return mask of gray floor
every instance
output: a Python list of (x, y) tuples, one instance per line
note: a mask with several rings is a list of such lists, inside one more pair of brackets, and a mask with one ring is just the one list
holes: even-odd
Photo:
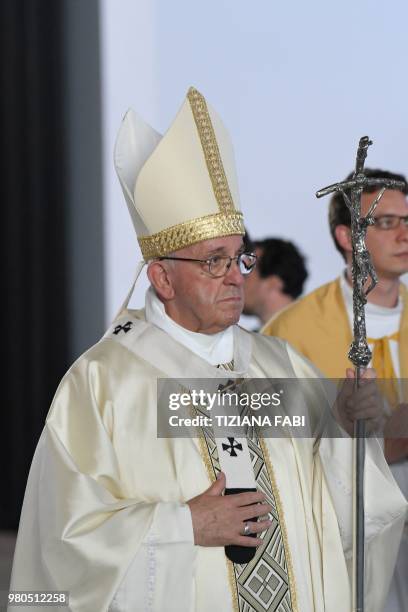
[(15, 544), (16, 532), (0, 531), (0, 590), (8, 590), (9, 586), (11, 568)]

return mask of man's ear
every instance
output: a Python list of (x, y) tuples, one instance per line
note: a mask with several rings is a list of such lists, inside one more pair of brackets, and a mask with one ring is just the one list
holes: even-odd
[(164, 300), (172, 300), (175, 294), (169, 271), (166, 265), (160, 261), (154, 261), (148, 264), (147, 275), (149, 280), (156, 292), (158, 296)]
[(352, 253), (351, 234), (351, 228), (345, 225), (337, 225), (334, 231), (337, 242), (346, 253)]

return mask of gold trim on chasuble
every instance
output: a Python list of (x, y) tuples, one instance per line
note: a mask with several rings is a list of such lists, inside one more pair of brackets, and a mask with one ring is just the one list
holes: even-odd
[(175, 225), (150, 236), (139, 236), (138, 241), (145, 260), (163, 256), (198, 242), (218, 237), (233, 235), (245, 235), (242, 212), (236, 211), (232, 197), (223, 165), (214, 130), (205, 99), (196, 89), (190, 88), (187, 95), (196, 125), (213, 189), (218, 205), (219, 213), (211, 214)]
[[(252, 435), (247, 438), (257, 486), (266, 494), (267, 500), (275, 510), (271, 512), (273, 519), (273, 525), (261, 536), (264, 542), (258, 549), (253, 560), (247, 564), (234, 564), (226, 558), (234, 612), (298, 612), (294, 575), (283, 511), (274, 472), (267, 447), (264, 440), (253, 431)], [(220, 472), (220, 467), (216, 443), (211, 429), (203, 427), (198, 437), (200, 452), (211, 483), (216, 480), (216, 475)], [(273, 602), (276, 596), (279, 600), (274, 606)], [(267, 556), (270, 564), (266, 562)], [(270, 566), (274, 567), (273, 573)]]

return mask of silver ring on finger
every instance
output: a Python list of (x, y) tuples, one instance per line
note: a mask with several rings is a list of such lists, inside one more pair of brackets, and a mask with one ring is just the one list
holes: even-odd
[(243, 532), (242, 530), (242, 535), (247, 536), (251, 533), (251, 527), (249, 522), (245, 522), (244, 525)]

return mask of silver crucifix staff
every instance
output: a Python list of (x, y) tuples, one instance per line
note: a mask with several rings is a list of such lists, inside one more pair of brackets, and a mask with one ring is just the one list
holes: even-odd
[[(353, 325), (354, 337), (348, 355), (355, 368), (355, 386), (359, 387), (363, 370), (371, 361), (371, 352), (368, 346), (366, 335), (365, 312), (364, 307), (367, 302), (367, 295), (376, 285), (377, 277), (365, 244), (365, 239), (368, 226), (374, 223), (373, 214), (386, 188), (401, 189), (405, 186), (403, 182), (388, 179), (370, 178), (364, 175), (364, 166), (368, 148), (372, 143), (367, 136), (360, 138), (357, 154), (355, 171), (351, 180), (334, 184), (320, 190), (315, 194), (318, 198), (336, 192), (341, 193), (350, 212), (351, 218), (353, 304)], [(364, 534), (365, 530), (364, 519), (364, 474), (365, 452), (365, 420), (356, 420), (354, 435), (354, 497), (353, 506), (354, 529), (353, 538), (353, 609), (357, 612), (364, 612)], [(372, 203), (366, 216), (361, 217), (361, 195), (364, 188), (369, 186), (376, 186), (380, 191)]]

